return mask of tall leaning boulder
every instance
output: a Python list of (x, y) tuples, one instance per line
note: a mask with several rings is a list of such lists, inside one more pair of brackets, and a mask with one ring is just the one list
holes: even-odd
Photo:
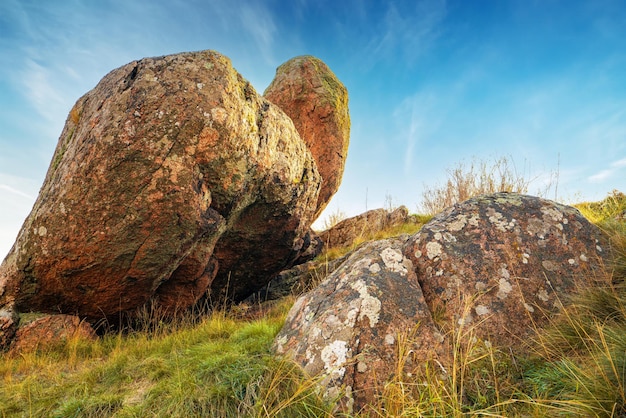
[(323, 180), (317, 204), (316, 217), (321, 213), (339, 187), (342, 177), (348, 150), (350, 131), (350, 122), (348, 106), (348, 94), (346, 88), (322, 61), (312, 56), (300, 56), (287, 61), (277, 69), (275, 78), (263, 95), (273, 103), (279, 106), (293, 121), (298, 131), (312, 152)]
[(137, 60), (112, 71), (92, 90), (78, 100), (69, 114), (38, 198), (13, 247), (0, 268), (0, 343), (13, 333), (17, 310), (75, 314), (88, 319), (110, 317), (137, 307), (156, 297), (166, 309), (184, 308), (192, 304), (211, 287), (216, 278), (231, 277), (230, 284), (240, 294), (253, 293), (290, 262), (300, 250), (315, 213), (321, 179), (313, 157), (288, 116), (281, 109), (256, 93), (253, 87), (234, 70), (229, 59), (213, 50)]

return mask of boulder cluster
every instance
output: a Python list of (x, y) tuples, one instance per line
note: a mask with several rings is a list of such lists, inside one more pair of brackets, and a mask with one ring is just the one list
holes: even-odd
[(529, 348), (527, 343), (533, 332), (546, 324), (577, 288), (595, 285), (606, 279), (605, 268), (609, 247), (606, 237), (574, 208), (540, 198), (510, 193), (499, 193), (474, 198), (449, 208), (432, 219), (413, 235), (366, 243), (344, 258), (320, 285), (297, 299), (274, 343), (275, 351), (294, 360), (310, 373), (317, 376), (328, 399), (339, 399), (339, 408), (345, 412), (360, 411), (379, 399), (387, 381), (397, 373), (415, 374), (428, 362), (444, 372), (453, 368), (455, 345), (482, 344), (522, 353)]
[(315, 255), (322, 247), (309, 227), (336, 191), (342, 174), (349, 141), (348, 94), (344, 86), (321, 60), (308, 56), (294, 58), (281, 66), (265, 97), (259, 94), (232, 66), (228, 58), (212, 50), (137, 60), (112, 71), (75, 103), (68, 117), (37, 200), (9, 254), (0, 267), (0, 345), (6, 345), (13, 337), (21, 311), (76, 315), (88, 321), (116, 318), (151, 303), (170, 313), (193, 306), (202, 296), (212, 301), (241, 300), (263, 287), (277, 273)]
[[(353, 246), (356, 238), (380, 229), (409, 221), (408, 209), (370, 211), (317, 235), (310, 227), (339, 187), (347, 154), (350, 127), (347, 89), (322, 61), (306, 55), (283, 63), (262, 96), (232, 67), (228, 58), (212, 50), (138, 60), (112, 71), (73, 105), (38, 197), (11, 250), (0, 266), (0, 347), (16, 352), (77, 335), (95, 339), (90, 323), (132, 315), (148, 303), (169, 315), (196, 305), (202, 297), (211, 302), (254, 300), (283, 296), (296, 286), (307, 291), (297, 299), (274, 343), (274, 351), (295, 361), (310, 375), (318, 376), (322, 392), (345, 412), (361, 410), (378, 397), (392, 374), (412, 373), (433, 360), (445, 371), (459, 337), (521, 351), (532, 331), (546, 323), (575, 289), (603, 279), (608, 250), (607, 239), (574, 208), (536, 197), (504, 193), (476, 197), (443, 211), (414, 234), (362, 244), (343, 258), (327, 264), (321, 284), (313, 286), (311, 276), (320, 272), (309, 262), (324, 246)], [(24, 313), (37, 313), (35, 321), (19, 324)]]

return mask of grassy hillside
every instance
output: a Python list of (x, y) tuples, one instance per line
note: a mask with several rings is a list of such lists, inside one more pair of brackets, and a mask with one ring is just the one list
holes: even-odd
[[(332, 408), (315, 393), (315, 380), (302, 375), (297, 367), (271, 354), (271, 344), (295, 298), (289, 298), (268, 308), (263, 316), (244, 306), (203, 316), (191, 313), (172, 322), (165, 322), (154, 313), (148, 314), (136, 328), (123, 333), (111, 333), (94, 342), (73, 339), (58, 347), (45, 347), (34, 353), (0, 357), (0, 417), (26, 416), (79, 417), (178, 417), (331, 417)], [(400, 372), (384, 389), (384, 395), (374, 408), (381, 417), (500, 416), (573, 416), (626, 416), (626, 294), (623, 283), (626, 278), (626, 222), (620, 218), (626, 209), (626, 197), (614, 192), (605, 201), (578, 205), (581, 211), (610, 235), (617, 251), (614, 265), (607, 267), (615, 285), (604, 288), (583, 289), (547, 330), (537, 330), (536, 353), (523, 358), (512, 356), (507, 350), (486, 346), (479, 341), (470, 345), (456, 344), (454, 365), (444, 372), (439, 364), (430, 364), (421, 376), (404, 376)], [(382, 232), (375, 238), (406, 232), (402, 227)], [(400, 362), (407, 357), (400, 346)]]

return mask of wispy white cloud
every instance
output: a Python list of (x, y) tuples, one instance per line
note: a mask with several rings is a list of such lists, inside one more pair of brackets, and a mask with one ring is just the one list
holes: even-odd
[(10, 186), (5, 184), (0, 184), (0, 191), (5, 191), (18, 196), (25, 198), (29, 200), (34, 201), (35, 199), (34, 197), (27, 193)]
[(431, 48), (441, 31), (441, 25), (446, 15), (446, 0), (422, 0), (409, 3), (410, 10), (400, 10), (395, 3), (389, 3), (383, 21), (379, 28), (372, 28), (371, 32), (373, 36), (367, 49), (374, 59), (386, 59), (393, 58), (397, 60), (399, 54), (404, 64), (412, 64), (426, 51)]
[(588, 181), (594, 183), (598, 183), (602, 182), (606, 180), (612, 176), (614, 172), (614, 170), (609, 169), (605, 169), (588, 177)]
[(588, 177), (588, 181), (592, 183), (600, 183), (614, 177), (626, 168), (626, 157), (618, 160), (614, 161), (609, 164), (609, 168), (604, 169)]
[(618, 160), (611, 163), (611, 167), (617, 168), (626, 167), (626, 158), (624, 158), (619, 160)]
[(249, 33), (254, 40), (265, 59), (269, 63), (276, 63), (273, 55), (274, 37), (277, 31), (273, 18), (270, 12), (259, 3), (255, 2), (241, 6), (240, 15), (242, 28)]

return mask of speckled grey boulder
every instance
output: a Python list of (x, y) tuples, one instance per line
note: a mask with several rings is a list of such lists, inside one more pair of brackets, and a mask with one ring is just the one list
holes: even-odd
[(374, 399), (398, 365), (398, 345), (403, 336), (412, 335), (413, 341), (404, 348), (413, 350), (406, 368), (418, 367), (421, 362), (436, 357), (444, 338), (437, 330), (418, 284), (411, 261), (402, 255), (402, 248), (409, 236), (400, 238), (367, 243), (353, 253), (315, 289), (299, 298), (289, 313), (284, 326), (276, 338), (274, 348), (277, 353), (284, 354), (302, 365), (308, 374), (322, 377), (321, 384), (327, 397), (331, 398), (340, 397), (339, 408), (348, 413), (359, 410)]
[(499, 193), (474, 198), (447, 209), (424, 226), (420, 232), (412, 236), (403, 254), (412, 260), (425, 298), (431, 309), (444, 313), (444, 322), (449, 329), (460, 326), (473, 326), (478, 336), (497, 344), (519, 346), (532, 329), (545, 323), (549, 315), (560, 307), (577, 285), (602, 279), (603, 263), (609, 249), (600, 230), (585, 219), (577, 209), (540, 198), (510, 193)]

